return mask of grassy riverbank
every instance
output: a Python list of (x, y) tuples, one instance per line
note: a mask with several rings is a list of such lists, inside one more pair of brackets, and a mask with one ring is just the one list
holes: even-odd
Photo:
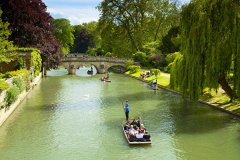
[[(240, 117), (240, 100), (238, 99), (231, 103), (228, 101), (230, 100), (228, 96), (224, 93), (224, 92), (221, 88), (217, 90), (213, 90), (205, 89), (204, 92), (203, 96), (201, 96), (200, 101), (203, 101), (221, 109), (223, 109), (239, 115)], [(157, 79), (158, 85), (171, 89), (169, 88), (170, 80), (170, 74), (165, 73), (161, 72), (160, 77), (159, 75)], [(140, 74), (141, 74), (148, 70), (141, 69), (141, 70), (133, 74), (131, 74), (128, 72), (124, 73), (126, 74), (140, 79)], [(154, 75), (147, 78), (144, 78), (144, 80), (151, 82), (155, 79), (155, 77)]]

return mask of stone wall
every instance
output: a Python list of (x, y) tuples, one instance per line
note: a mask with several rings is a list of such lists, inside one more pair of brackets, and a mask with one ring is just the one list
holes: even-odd
[[(2, 125), (11, 114), (17, 107), (27, 95), (34, 87), (35, 86), (40, 82), (42, 76), (41, 74), (35, 78), (31, 84), (31, 88), (27, 91), (23, 91), (18, 97), (16, 101), (7, 108), (0, 109), (0, 126)], [(7, 91), (3, 91), (1, 94), (0, 99), (0, 103), (2, 103), (4, 99), (6, 92)]]

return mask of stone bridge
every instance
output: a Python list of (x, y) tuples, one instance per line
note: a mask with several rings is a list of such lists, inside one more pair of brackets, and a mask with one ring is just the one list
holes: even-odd
[(80, 54), (70, 54), (65, 57), (63, 57), (61, 61), (61, 65), (65, 67), (68, 71), (69, 74), (75, 74), (77, 69), (81, 68), (83, 66), (88, 65), (92, 65), (96, 68), (97, 72), (97, 74), (103, 74), (107, 72), (110, 67), (115, 66), (122, 66), (124, 69), (126, 66), (126, 59), (115, 58), (111, 57), (95, 56), (91, 56)]

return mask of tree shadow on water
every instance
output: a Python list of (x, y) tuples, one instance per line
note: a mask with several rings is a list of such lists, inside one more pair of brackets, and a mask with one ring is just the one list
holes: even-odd
[[(146, 110), (142, 109), (142, 113), (141, 114), (144, 120), (144, 121), (148, 123), (148, 127), (154, 127), (151, 129), (152, 131), (156, 130), (156, 132), (167, 132), (170, 134), (195, 134), (212, 132), (216, 130), (224, 128), (232, 123), (233, 116), (223, 112), (215, 109), (209, 106), (183, 99), (181, 96), (172, 93), (166, 92), (160, 92), (159, 95), (155, 95), (148, 92), (139, 92), (132, 94), (125, 94), (124, 96), (116, 97), (108, 97), (104, 100), (111, 101), (115, 102), (126, 98), (127, 96), (130, 101), (130, 105), (137, 103), (141, 103), (141, 101), (145, 100), (149, 100), (153, 101), (154, 100), (158, 101), (156, 105), (150, 110)], [(116, 119), (119, 123), (121, 120)], [(105, 123), (113, 123), (112, 121)], [(142, 107), (147, 107), (146, 105)]]

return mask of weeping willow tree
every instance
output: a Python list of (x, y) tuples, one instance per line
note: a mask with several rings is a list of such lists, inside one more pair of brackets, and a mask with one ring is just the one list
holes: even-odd
[[(182, 56), (180, 56), (175, 60), (171, 74), (171, 87), (182, 91), (184, 95), (188, 95), (192, 99), (197, 100), (202, 93), (204, 87), (208, 87), (214, 89), (218, 89), (220, 84), (222, 88), (230, 98), (232, 100), (240, 95), (240, 20), (240, 0), (193, 0), (192, 2), (183, 8), (181, 20), (182, 46)], [(234, 81), (230, 84), (227, 78), (231, 73)]]

